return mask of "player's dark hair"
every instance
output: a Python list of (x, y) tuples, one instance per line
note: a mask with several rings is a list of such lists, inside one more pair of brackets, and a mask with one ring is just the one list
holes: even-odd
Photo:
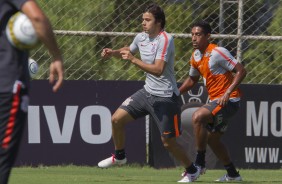
[(156, 20), (156, 22), (160, 22), (161, 24), (161, 28), (164, 29), (166, 21), (165, 16), (165, 14), (162, 8), (156, 4), (152, 3), (154, 4), (150, 4), (145, 10), (144, 13), (148, 12), (152, 14)]
[(211, 34), (212, 29), (211, 28), (210, 24), (205, 21), (201, 20), (202, 21), (198, 21), (192, 24), (192, 28), (195, 27), (201, 27), (205, 35), (210, 34)]

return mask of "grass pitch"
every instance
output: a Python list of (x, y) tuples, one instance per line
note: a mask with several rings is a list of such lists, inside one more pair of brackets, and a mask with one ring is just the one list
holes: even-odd
[[(13, 169), (11, 175), (9, 184), (88, 184), (92, 183), (105, 184), (168, 184), (177, 183), (184, 168), (156, 169), (146, 166), (126, 165), (128, 166), (117, 167), (106, 169), (101, 169), (96, 167), (78, 166), (71, 166), (53, 166), (49, 167), (45, 166), (35, 167), (18, 167)], [(240, 173), (244, 181), (241, 183), (251, 184), (258, 183), (269, 184), (282, 184), (282, 170), (246, 170), (240, 169)], [(206, 174), (201, 176), (195, 183), (201, 183), (205, 184), (218, 183), (213, 181), (225, 174), (225, 170), (207, 170)]]

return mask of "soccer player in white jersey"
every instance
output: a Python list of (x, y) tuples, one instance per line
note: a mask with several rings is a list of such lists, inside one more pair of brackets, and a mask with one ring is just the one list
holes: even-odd
[[(143, 19), (142, 24), (144, 32), (137, 34), (130, 46), (115, 50), (108, 48), (103, 49), (101, 56), (105, 58), (113, 56), (128, 60), (142, 70), (145, 71), (146, 78), (144, 87), (125, 100), (112, 116), (112, 137), (115, 147), (115, 154), (112, 156), (98, 163), (98, 167), (105, 168), (115, 165), (126, 164), (125, 145), (125, 132), (124, 128), (126, 124), (133, 120), (144, 116), (150, 114), (159, 128), (163, 145), (170, 153), (184, 165), (185, 169), (185, 174), (179, 182), (192, 182), (198, 178), (200, 171), (190, 160), (181, 146), (176, 141), (176, 137), (180, 136), (181, 130), (180, 111), (180, 93), (177, 86), (174, 74), (174, 42), (173, 37), (164, 30), (165, 22), (165, 15), (162, 9), (157, 4), (152, 4), (146, 8), (143, 14)], [(140, 59), (133, 56), (138, 50), (140, 54)]]
[(196, 140), (196, 144), (197, 154), (195, 163), (201, 168), (201, 174), (205, 173), (205, 159), (206, 145), (208, 144), (215, 154), (223, 164), (227, 172), (227, 174), (215, 181), (241, 181), (242, 179), (231, 160), (226, 147), (221, 141), (221, 138), (225, 131), (228, 125), (228, 119), (234, 115), (239, 110), (240, 94), (239, 85), (246, 75), (246, 71), (243, 65), (234, 58), (227, 49), (218, 46), (209, 42), (211, 31), (211, 27), (207, 22), (199, 21), (192, 25), (192, 41), (194, 49), (190, 62), (191, 67), (188, 78), (184, 82), (179, 89), (181, 94), (191, 89), (199, 80), (200, 76), (202, 76), (209, 95), (210, 102), (206, 104), (194, 112), (192, 119), (194, 127), (194, 132)]

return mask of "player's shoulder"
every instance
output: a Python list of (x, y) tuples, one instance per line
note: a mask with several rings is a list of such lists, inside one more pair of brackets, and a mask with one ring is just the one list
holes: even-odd
[(138, 34), (134, 37), (138, 40), (137, 41), (141, 42), (147, 39), (148, 38), (148, 34), (144, 32), (140, 32), (142, 33), (136, 33)]
[(160, 38), (163, 39), (168, 39), (169, 40), (173, 39), (173, 36), (169, 33), (165, 31), (162, 31), (160, 34)]
[(228, 50), (224, 47), (217, 46), (212, 49), (212, 54), (214, 55), (223, 54), (221, 53), (225, 54), (229, 54), (230, 53), (229, 50)]
[(236, 60), (234, 56), (233, 56), (229, 50), (224, 47), (216, 47), (212, 50), (211, 55), (211, 59), (213, 59), (217, 60), (221, 58), (223, 58), (227, 60), (229, 60), (227, 59)]

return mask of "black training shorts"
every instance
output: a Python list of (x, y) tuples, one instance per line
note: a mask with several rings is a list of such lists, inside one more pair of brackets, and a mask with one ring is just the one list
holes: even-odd
[(225, 132), (227, 128), (228, 124), (228, 119), (234, 115), (238, 110), (240, 106), (240, 101), (235, 102), (231, 102), (230, 99), (227, 104), (223, 107), (222, 107), (216, 103), (218, 102), (216, 100), (204, 105), (203, 107), (207, 108), (212, 114), (213, 116), (213, 123), (209, 123), (206, 128), (211, 132)]
[(124, 101), (120, 107), (126, 111), (135, 119), (145, 116), (149, 114), (151, 115), (157, 125), (162, 136), (167, 138), (176, 137), (180, 136), (181, 128), (181, 122), (180, 115), (181, 111), (180, 98), (181, 97), (174, 94), (172, 97), (161, 97), (152, 95), (143, 88), (139, 90), (131, 96)]

